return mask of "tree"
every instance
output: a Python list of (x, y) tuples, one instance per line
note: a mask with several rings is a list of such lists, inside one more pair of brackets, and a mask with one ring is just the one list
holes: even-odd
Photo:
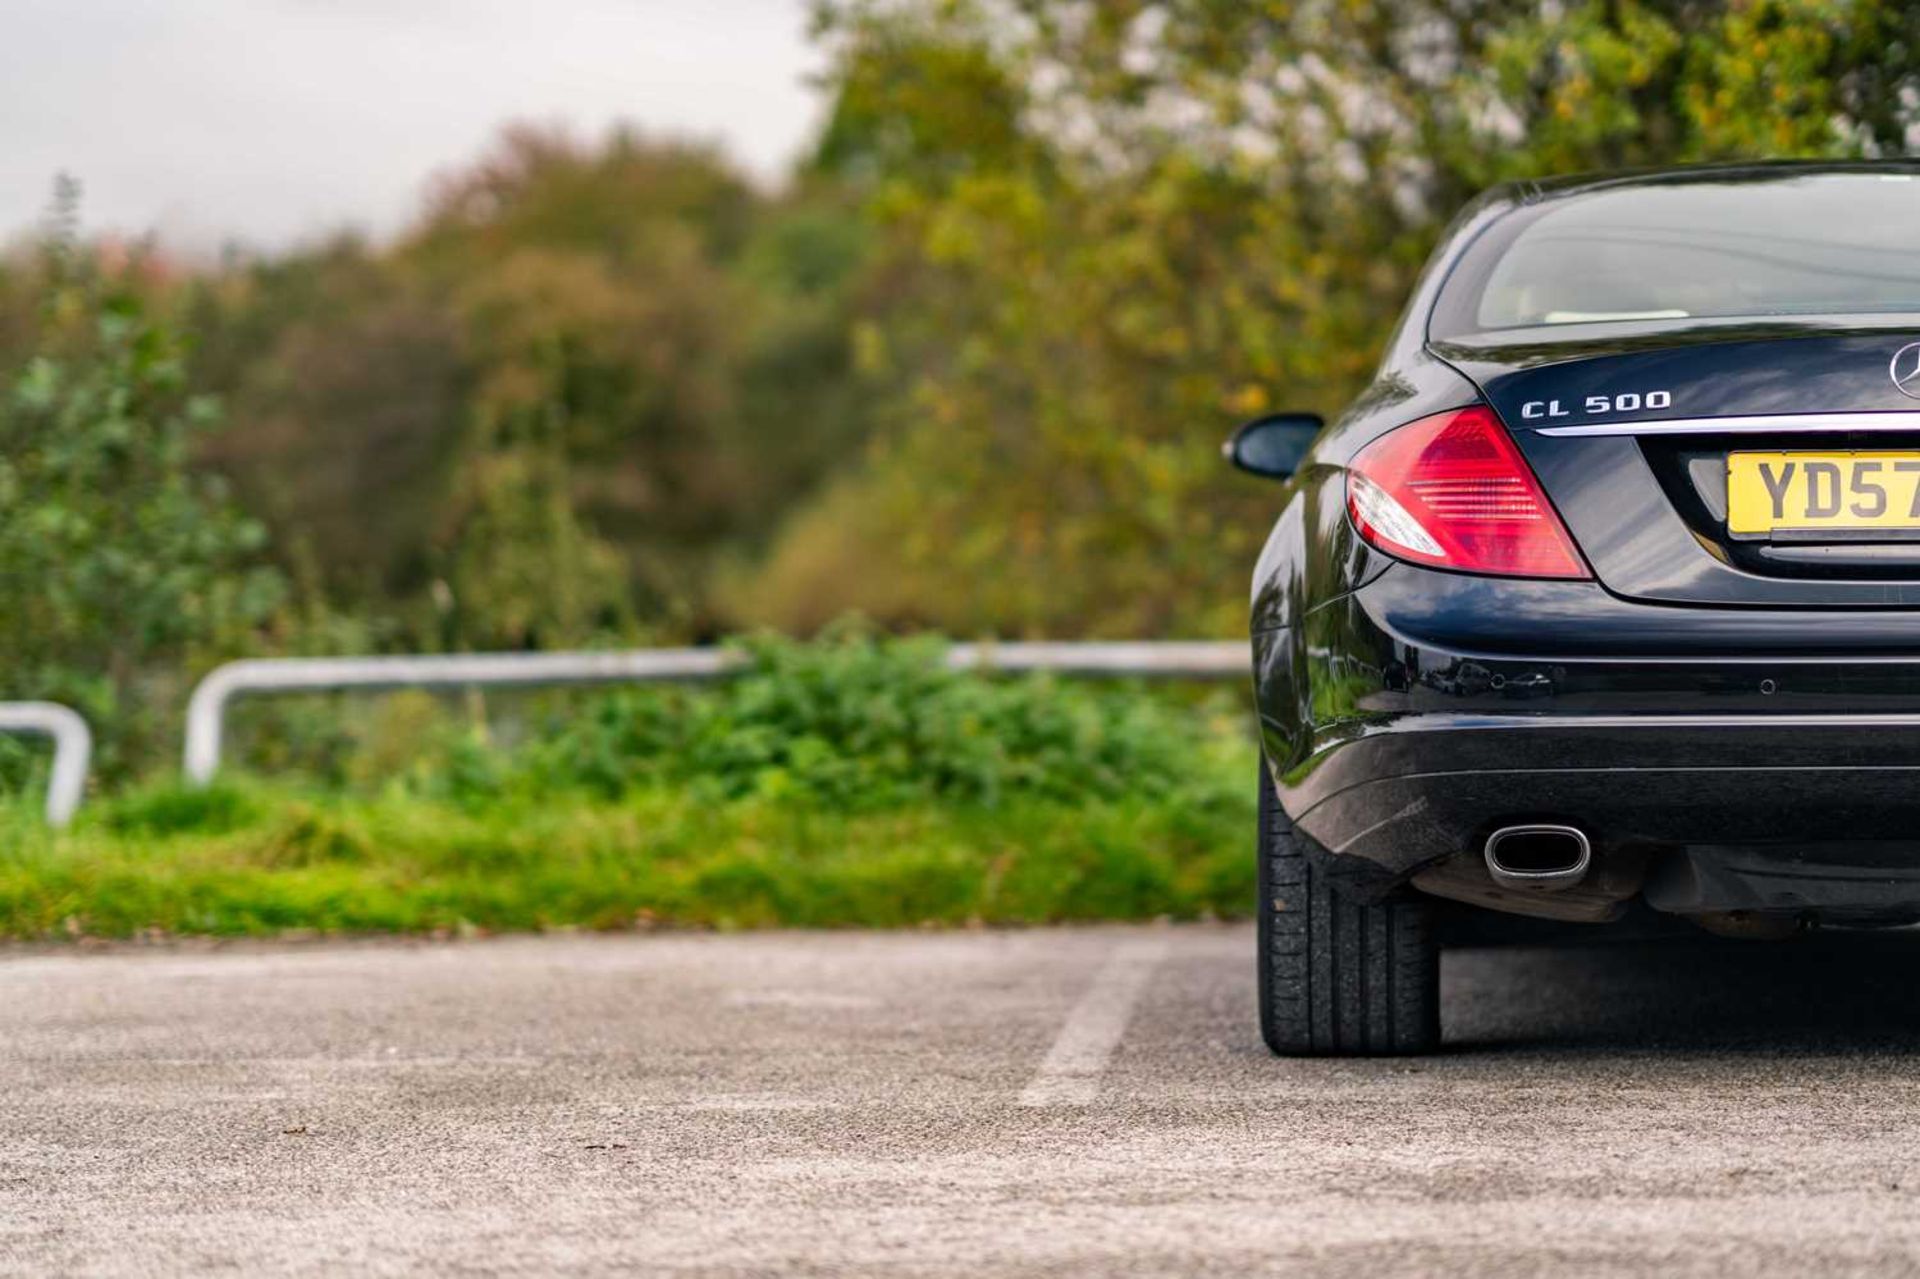
[(208, 333), (212, 384), (231, 387), (229, 425), (202, 454), (273, 527), (289, 568), (339, 610), (388, 618), (395, 642), (468, 647), (556, 646), (611, 634), (701, 637), (729, 628), (718, 584), (728, 568), (756, 557), (787, 511), (855, 449), (870, 416), (866, 389), (852, 374), (854, 288), (863, 277), (868, 228), (828, 177), (814, 176), (777, 199), (760, 193), (710, 149), (620, 131), (592, 146), (546, 130), (510, 129), (482, 159), (441, 181), (420, 221), (390, 247), (344, 240), (307, 253), (245, 264), (200, 283), (196, 317)]
[(74, 193), (65, 190), (44, 255), (45, 307), (35, 349), (0, 398), (0, 579), (0, 651), (7, 653), (7, 697), (49, 697), (75, 704), (103, 731), (103, 765), (118, 767), (165, 723), (144, 694), (157, 680), (181, 686), (186, 668), (244, 647), (282, 598), (278, 576), (259, 564), (263, 530), (234, 510), (216, 485), (189, 468), (190, 442), (216, 416), (212, 402), (187, 395), (183, 345), (166, 327), (150, 318), (137, 294), (80, 248), (74, 233)]

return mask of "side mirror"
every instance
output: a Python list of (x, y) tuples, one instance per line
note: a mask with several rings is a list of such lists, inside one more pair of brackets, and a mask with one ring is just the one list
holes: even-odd
[(1223, 454), (1235, 467), (1254, 475), (1279, 479), (1288, 478), (1297, 470), (1313, 441), (1323, 429), (1323, 419), (1313, 414), (1272, 414), (1242, 426), (1223, 447)]

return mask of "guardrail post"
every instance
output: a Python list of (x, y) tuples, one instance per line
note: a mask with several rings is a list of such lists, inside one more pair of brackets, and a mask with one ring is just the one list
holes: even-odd
[(89, 727), (83, 718), (71, 708), (52, 702), (24, 701), (0, 703), (0, 731), (43, 735), (53, 739), (54, 757), (44, 810), (47, 823), (56, 828), (64, 827), (71, 821), (82, 799), (90, 765), (92, 739)]
[(194, 687), (188, 702), (184, 749), (184, 770), (192, 784), (203, 786), (211, 781), (219, 766), (226, 705), (231, 696), (232, 672), (244, 663), (234, 662), (215, 668)]

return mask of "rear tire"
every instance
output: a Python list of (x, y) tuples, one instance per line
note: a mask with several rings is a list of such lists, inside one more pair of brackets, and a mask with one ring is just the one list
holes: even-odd
[(1368, 1056), (1424, 1053), (1439, 1045), (1439, 953), (1430, 903), (1398, 896), (1369, 906), (1353, 902), (1331, 888), (1326, 875), (1311, 863), (1263, 768), (1260, 779), (1258, 966), (1261, 1031), (1266, 1044), (1279, 1056)]

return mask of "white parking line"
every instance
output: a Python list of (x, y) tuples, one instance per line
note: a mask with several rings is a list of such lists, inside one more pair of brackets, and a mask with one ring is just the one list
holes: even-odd
[(1163, 938), (1123, 942), (1113, 952), (1062, 1027), (1051, 1048), (1020, 1097), (1019, 1104), (1026, 1107), (1087, 1104), (1095, 1100), (1101, 1075), (1125, 1032), (1134, 1007), (1149, 977), (1166, 954), (1167, 944)]

